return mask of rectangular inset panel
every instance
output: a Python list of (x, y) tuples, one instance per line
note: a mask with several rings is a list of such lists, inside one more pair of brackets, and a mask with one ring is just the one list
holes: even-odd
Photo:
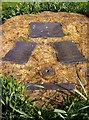
[(62, 27), (61, 23), (57, 22), (59, 23), (55, 22), (33, 22), (31, 23), (30, 24), (30, 32), (29, 37), (33, 38), (44, 37), (63, 37), (63, 34)]
[(26, 64), (24, 63), (28, 62), (29, 59), (31, 55), (33, 50), (37, 43), (33, 42), (19, 41), (17, 41), (14, 47), (6, 54), (4, 58), (1, 59), (5, 61), (9, 61), (19, 64)]
[(38, 83), (28, 83), (27, 85), (26, 83), (27, 90), (41, 90), (39, 89), (46, 90), (53, 90), (62, 91), (67, 90), (71, 90), (75, 89), (76, 85), (75, 84), (67, 83), (59, 83), (61, 84), (53, 83), (42, 83), (44, 84)]
[(77, 47), (75, 43), (71, 41), (63, 41), (61, 42), (54, 42), (53, 45), (54, 49), (55, 47), (57, 57), (59, 62), (67, 64), (71, 64), (81, 62), (87, 62), (87, 60), (85, 58), (80, 52)]

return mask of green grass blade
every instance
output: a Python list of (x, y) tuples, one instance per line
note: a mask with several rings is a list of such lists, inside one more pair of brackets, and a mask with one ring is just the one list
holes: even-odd
[(26, 118), (32, 118), (34, 117), (30, 116), (24, 112), (16, 109), (15, 106), (14, 108), (10, 102), (10, 106), (13, 110), (22, 115)]
[(79, 82), (86, 96), (87, 98), (88, 96), (88, 95), (85, 89), (81, 79), (78, 72), (77, 68), (76, 67), (76, 72), (78, 79)]
[(1, 98), (1, 102), (4, 106), (6, 104), (4, 102)]
[(76, 89), (73, 90), (77, 93), (86, 100), (87, 100), (87, 99), (81, 92)]
[(81, 108), (77, 111), (79, 111), (89, 108), (89, 106), (86, 106)]
[(65, 114), (66, 114), (66, 111), (58, 109), (54, 109), (54, 112)]

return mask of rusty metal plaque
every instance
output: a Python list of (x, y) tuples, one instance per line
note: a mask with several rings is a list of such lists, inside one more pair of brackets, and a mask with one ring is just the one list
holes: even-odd
[(17, 41), (14, 47), (6, 54), (4, 58), (1, 59), (4, 61), (9, 61), (13, 62), (17, 64), (23, 64), (27, 63), (31, 55), (33, 50), (35, 47), (37, 43), (33, 42), (19, 41)]
[(57, 22), (31, 22), (30, 25), (30, 32), (29, 37), (33, 38), (44, 37), (42, 38), (47, 37), (63, 37), (63, 34), (62, 27), (61, 23)]
[(85, 58), (80, 52), (77, 47), (75, 43), (71, 41), (63, 41), (59, 42), (55, 42), (52, 44), (53, 46), (56, 51), (57, 58), (59, 62), (66, 64), (72, 64), (80, 62), (87, 62), (87, 58), (86, 60)]
[(71, 83), (59, 83), (61, 84), (53, 83), (30, 83), (26, 84), (26, 86), (27, 90), (55, 90), (59, 91), (72, 90), (76, 88), (76, 85)]

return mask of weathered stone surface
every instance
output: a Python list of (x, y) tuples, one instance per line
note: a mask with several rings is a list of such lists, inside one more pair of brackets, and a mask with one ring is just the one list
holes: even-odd
[[(16, 40), (20, 40), (31, 41), (39, 43), (33, 51), (33, 52), (30, 58), (27, 63), (23, 65), (18, 64), (14, 64), (11, 62), (2, 61), (2, 68), (0, 72), (2, 74), (8, 76), (12, 75), (17, 77), (16, 78), (18, 79), (18, 83), (26, 83), (47, 82), (45, 83), (53, 82), (62, 83), (66, 82), (73, 83), (79, 85), (78, 79), (76, 74), (75, 65), (73, 64), (61, 64), (61, 63), (57, 61), (55, 51), (52, 46), (48, 45), (51, 42), (59, 42), (67, 40), (74, 40), (80, 52), (88, 59), (89, 55), (88, 53), (89, 43), (88, 39), (89, 33), (87, 26), (89, 26), (89, 18), (83, 15), (75, 13), (61, 12), (54, 12), (46, 11), (36, 14), (21, 15), (15, 16), (9, 19), (5, 20), (5, 22), (2, 26), (3, 33), (2, 38), (2, 54), (0, 54), (0, 58), (4, 57), (7, 52), (11, 49), (14, 44)], [(62, 23), (62, 28), (64, 35), (63, 37), (50, 37), (46, 39), (42, 38), (44, 37), (38, 38), (31, 38), (31, 36), (28, 40), (29, 28), (29, 22), (35, 22), (33, 21), (40, 22), (58, 22)], [(53, 94), (55, 94), (55, 90), (47, 90), (49, 91), (41, 90), (37, 90), (35, 91), (31, 91), (29, 92), (30, 98), (35, 99), (39, 101), (39, 104), (43, 104), (43, 103), (48, 101), (52, 95)], [(79, 73), (80, 78), (82, 79), (82, 83), (87, 86), (87, 80), (85, 74), (85, 68), (89, 67), (88, 63), (82, 62), (84, 63), (79, 63), (76, 65)], [(51, 67), (55, 70), (55, 74), (47, 77), (42, 77), (39, 73), (42, 69), (46, 67)], [(63, 99), (62, 97), (63, 93), (58, 92), (54, 99), (52, 100), (51, 104), (58, 104), (58, 106)], [(79, 19), (83, 19), (84, 20), (79, 20)], [(89, 85), (87, 88), (89, 89)]]
[(33, 50), (36, 45), (36, 43), (34, 42), (18, 41), (17, 41), (14, 47), (6, 54), (4, 58), (1, 59), (4, 61), (9, 61), (19, 64), (23, 64), (27, 63), (31, 55)]
[(59, 23), (55, 22), (31, 22), (30, 25), (30, 32), (29, 37), (35, 38), (42, 37), (63, 37), (63, 34), (62, 27), (61, 23), (57, 22)]
[(66, 64), (74, 64), (80, 62), (87, 62), (87, 61), (83, 55), (81, 54), (76, 45), (73, 41), (63, 41), (61, 42), (54, 42), (53, 45), (56, 51), (57, 57), (59, 62)]

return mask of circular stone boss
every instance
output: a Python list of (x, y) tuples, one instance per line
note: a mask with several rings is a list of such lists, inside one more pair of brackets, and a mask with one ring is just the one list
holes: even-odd
[[(88, 41), (89, 31), (88, 33), (89, 18), (83, 15), (75, 13), (61, 12), (52, 12), (46, 11), (37, 14), (21, 15), (16, 16), (6, 20), (4, 24), (1, 26), (3, 31), (2, 36), (2, 53), (0, 56), (1, 58), (4, 57), (7, 52), (12, 48), (16, 41), (21, 40), (26, 41), (30, 41), (38, 43), (33, 51), (31, 56), (29, 60), (26, 64), (21, 65), (13, 63), (13, 62), (6, 61), (2, 61), (2, 69), (1, 71), (3, 75), (11, 76), (11, 75), (16, 77), (18, 79), (18, 83), (24, 83), (31, 82), (29, 83), (44, 82), (55, 82), (59, 83), (64, 82), (68, 82), (72, 83), (79, 84), (77, 74), (76, 76), (76, 71), (75, 64), (61, 64), (57, 59), (56, 52), (55, 50), (49, 43), (59, 42), (67, 40), (73, 40), (76, 44), (80, 52), (84, 55), (87, 60), (88, 58)], [(30, 38), (29, 35), (29, 24), (32, 22), (59, 22), (62, 24), (62, 28), (64, 36), (63, 37), (41, 38)], [(87, 80), (85, 74), (85, 70), (89, 65), (89, 64), (85, 62), (83, 63), (77, 63), (76, 66), (78, 70), (80, 76), (84, 85), (87, 85)], [(50, 89), (49, 91), (30, 91), (34, 93), (31, 98), (36, 97), (38, 96), (36, 95), (41, 96), (37, 98), (40, 99), (44, 101), (49, 98), (50, 98), (51, 92), (52, 93)], [(50, 74), (44, 77), (41, 73), (43, 72), (44, 75), (48, 71)], [(62, 98), (60, 96), (60, 101), (58, 95), (56, 101), (60, 102)], [(45, 68), (49, 68), (48, 69), (45, 73), (44, 70)], [(50, 71), (52, 71), (52, 75), (51, 73)]]

